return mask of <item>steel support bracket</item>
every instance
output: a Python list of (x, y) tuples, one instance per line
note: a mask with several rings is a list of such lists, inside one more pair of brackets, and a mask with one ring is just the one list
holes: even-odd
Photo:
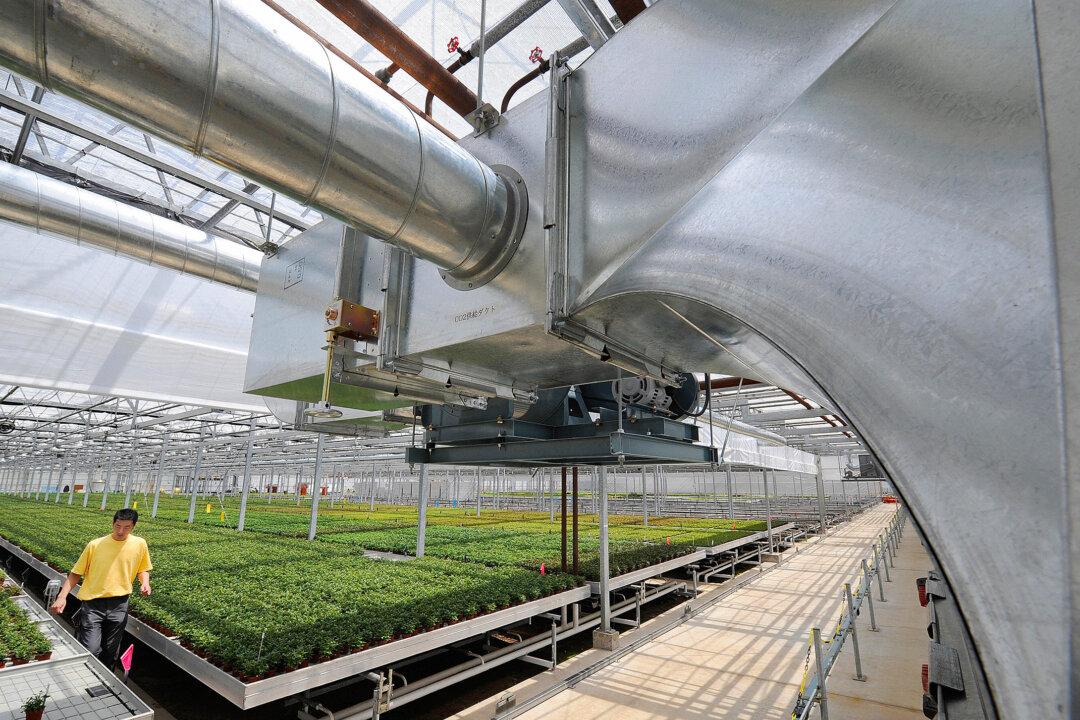
[(545, 153), (545, 184), (544, 225), (547, 243), (547, 306), (546, 331), (604, 362), (609, 362), (633, 375), (648, 377), (666, 386), (677, 384), (678, 373), (664, 367), (663, 363), (642, 353), (622, 342), (571, 318), (569, 312), (572, 276), (569, 267), (570, 250), (569, 246), (570, 150), (572, 87), (573, 73), (557, 51), (551, 55), (551, 82), (549, 88), (549, 112)]

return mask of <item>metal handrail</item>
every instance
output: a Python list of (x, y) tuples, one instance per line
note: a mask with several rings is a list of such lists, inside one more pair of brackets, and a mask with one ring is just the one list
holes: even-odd
[[(907, 511), (900, 507), (891, 522), (872, 547), (872, 560), (863, 559), (860, 580), (854, 593), (849, 582), (843, 585), (844, 598), (841, 605), (840, 616), (830, 637), (822, 641), (820, 628), (815, 627), (810, 630), (803, 677), (791, 715), (792, 720), (807, 720), (813, 707), (819, 706), (821, 720), (829, 720), (826, 682), (849, 636), (852, 640), (856, 670), (855, 681), (866, 681), (862, 670), (855, 619), (865, 603), (868, 607), (871, 630), (878, 631), (873, 608), (872, 583), (876, 577), (880, 602), (886, 602), (882, 582), (882, 573), (889, 582), (889, 568), (895, 564), (895, 556), (907, 519)], [(815, 656), (815, 667), (811, 674), (810, 661), (811, 655)]]

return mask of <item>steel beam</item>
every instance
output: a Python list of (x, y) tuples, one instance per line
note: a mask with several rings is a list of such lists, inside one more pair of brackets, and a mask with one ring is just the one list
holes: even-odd
[(593, 0), (558, 0), (559, 4), (593, 49), (598, 49), (614, 35), (615, 31), (611, 23)]
[[(22, 98), (0, 88), (0, 105), (27, 115), (33, 114), (41, 121), (65, 131), (88, 139), (101, 146), (210, 191), (225, 198), (231, 199), (266, 214), (271, 212), (270, 206), (232, 187), (187, 170), (147, 151), (128, 144), (106, 134), (99, 133), (53, 113), (36, 102)], [(312, 224), (280, 208), (275, 208), (273, 212), (276, 219), (300, 230), (307, 230)]]

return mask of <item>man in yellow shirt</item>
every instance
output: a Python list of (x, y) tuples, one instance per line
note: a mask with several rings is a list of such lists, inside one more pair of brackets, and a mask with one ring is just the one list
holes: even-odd
[(77, 640), (111, 670), (117, 658), (128, 614), (128, 601), (131, 594), (133, 581), (138, 577), (142, 596), (151, 595), (149, 572), (152, 568), (146, 542), (143, 538), (131, 534), (138, 519), (138, 512), (132, 509), (121, 509), (114, 514), (112, 534), (89, 541), (67, 578), (50, 610), (58, 614), (64, 611), (69, 592), (82, 581), (77, 597), (82, 603), (75, 620)]

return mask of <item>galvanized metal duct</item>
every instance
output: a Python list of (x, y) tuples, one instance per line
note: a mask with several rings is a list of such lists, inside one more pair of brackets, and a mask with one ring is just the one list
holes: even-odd
[(91, 246), (252, 292), (256, 291), (262, 255), (257, 251), (199, 230), (9, 163), (0, 163), (0, 218), (73, 239), (77, 244)]
[(500, 176), (384, 93), (371, 81), (264, 4), (231, 0), (179, 3), (168, 0), (92, 0), (60, 3), (47, 0), (10, 0), (0, 18), (0, 63), (50, 88), (76, 97), (353, 225), (372, 236), (391, 242), (447, 270), (448, 280), (465, 289), (486, 282), (500, 271), (514, 251), (525, 218), (524, 188), (511, 170)]

